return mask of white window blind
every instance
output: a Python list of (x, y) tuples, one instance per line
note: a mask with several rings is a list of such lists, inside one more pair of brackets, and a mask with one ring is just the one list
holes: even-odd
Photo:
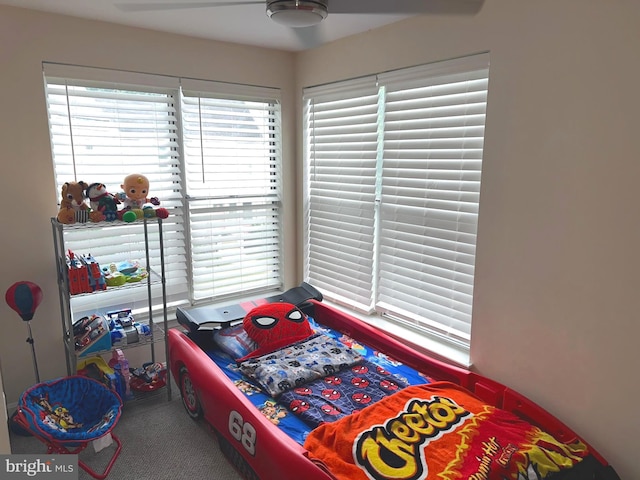
[[(59, 194), (64, 183), (73, 180), (105, 184), (111, 194), (118, 194), (126, 174), (141, 173), (148, 177), (150, 183), (149, 196), (155, 196), (172, 214), (165, 220), (163, 231), (168, 293), (172, 299), (187, 299), (186, 269), (183, 221), (175, 104), (177, 100), (172, 92), (155, 91), (122, 85), (87, 82), (49, 77), (45, 81), (56, 183)], [(65, 245), (79, 255), (91, 253), (103, 267), (129, 260), (145, 264), (142, 222), (106, 230), (92, 229), (71, 230), (65, 233)], [(160, 272), (157, 225), (150, 223), (151, 265), (156, 272)], [(118, 292), (123, 302), (141, 300), (146, 294), (143, 288)], [(111, 294), (99, 297), (107, 302), (115, 302)], [(154, 296), (160, 298), (161, 290), (154, 288)], [(87, 302), (95, 303), (96, 299), (91, 297)], [(88, 244), (91, 248), (89, 252), (85, 251)]]
[(305, 147), (308, 171), (306, 226), (306, 280), (334, 298), (350, 302), (362, 311), (371, 311), (373, 297), (374, 267), (374, 214), (379, 143), (379, 114), (378, 89), (373, 77), (305, 91)]
[[(377, 148), (381, 152), (375, 171), (379, 187), (369, 210), (364, 208), (351, 220), (351, 226), (375, 220), (373, 259), (370, 247), (361, 249), (355, 256), (363, 263), (371, 263), (374, 277), (371, 292), (376, 311), (389, 321), (409, 326), (415, 330), (440, 336), (468, 346), (470, 338), (476, 239), (489, 69), (487, 53), (378, 75), (378, 96), (381, 106), (378, 110), (379, 133)], [(317, 205), (332, 202), (339, 205), (350, 194), (352, 183), (337, 179), (329, 199), (317, 195), (312, 185), (319, 168), (312, 149), (325, 136), (315, 128), (310, 109), (307, 114), (308, 134), (307, 160), (309, 169), (308, 212), (308, 248), (312, 251), (320, 236), (323, 243), (340, 245), (341, 233), (324, 230), (320, 234), (311, 228), (317, 221)], [(305, 276), (312, 281), (321, 272), (326, 272), (327, 296), (339, 300), (344, 296), (358, 303), (361, 297), (357, 298), (336, 279), (332, 278), (330, 267), (310, 256)], [(316, 98), (322, 98), (322, 86), (307, 91), (307, 104), (312, 105)], [(336, 109), (328, 122), (340, 123), (344, 114)], [(350, 97), (359, 98), (361, 94), (355, 90)]]
[(184, 90), (182, 98), (185, 167), (188, 191), (187, 199), (191, 237), (191, 267), (193, 275), (193, 297), (195, 301), (215, 297), (220, 298), (239, 292), (255, 291), (281, 287), (280, 222), (281, 199), (280, 166), (281, 151), (280, 106), (278, 99), (235, 99)]

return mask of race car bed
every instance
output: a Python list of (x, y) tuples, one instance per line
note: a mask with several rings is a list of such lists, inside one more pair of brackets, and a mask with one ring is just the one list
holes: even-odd
[(323, 302), (321, 294), (307, 283), (282, 295), (221, 309), (202, 307), (178, 310), (178, 319), (185, 330), (169, 330), (169, 364), (180, 389), (186, 412), (194, 419), (203, 418), (213, 428), (223, 451), (246, 479), (276, 480), (373, 479), (419, 480), (423, 479), (516, 480), (620, 480), (614, 470), (588, 443), (539, 406), (505, 386), (474, 373), (430, 358)]

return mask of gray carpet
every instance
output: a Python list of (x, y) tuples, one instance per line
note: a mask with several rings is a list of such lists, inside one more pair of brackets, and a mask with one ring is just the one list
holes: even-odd
[[(150, 398), (126, 403), (119, 421), (113, 431), (121, 440), (123, 448), (106, 480), (209, 480), (241, 480), (242, 478), (221, 453), (215, 436), (203, 422), (198, 423), (189, 418), (184, 410), (176, 388), (174, 388), (171, 402), (167, 398), (166, 391), (162, 391)], [(22, 436), (11, 433), (12, 453), (33, 454), (46, 454), (46, 445), (32, 436)], [(114, 444), (97, 453), (91, 444), (80, 455), (81, 459), (101, 474), (114, 450)], [(80, 468), (79, 478), (83, 480), (93, 478)]]

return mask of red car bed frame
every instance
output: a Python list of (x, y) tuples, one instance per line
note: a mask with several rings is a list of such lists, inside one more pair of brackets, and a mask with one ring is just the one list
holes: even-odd
[(349, 315), (321, 302), (322, 296), (313, 286), (304, 283), (285, 294), (223, 308), (199, 307), (178, 310), (177, 317), (186, 330), (171, 329), (168, 333), (170, 368), (179, 386), (185, 408), (193, 419), (203, 418), (213, 429), (226, 456), (246, 479), (311, 480), (333, 480), (333, 476), (308, 458), (304, 448), (275, 426), (256, 408), (207, 355), (201, 346), (210, 341), (212, 326), (229, 324), (240, 319), (254, 306), (275, 301), (284, 301), (295, 304), (321, 324), (339, 331), (437, 380), (446, 380), (466, 388), (487, 403), (511, 412), (546, 431), (562, 442), (581, 440), (588, 446), (594, 458), (604, 466), (602, 480), (620, 480), (613, 468), (588, 443), (560, 421), (542, 408), (519, 393), (497, 382), (465, 369), (450, 365), (418, 352)]

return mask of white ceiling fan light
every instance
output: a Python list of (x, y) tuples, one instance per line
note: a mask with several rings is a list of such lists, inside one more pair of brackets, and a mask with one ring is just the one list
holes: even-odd
[(482, 7), (484, 0), (236, 0), (230, 1), (210, 0), (192, 2), (188, 1), (165, 0), (161, 2), (139, 1), (132, 3), (115, 3), (114, 7), (127, 12), (163, 11), (220, 7), (235, 7), (251, 5), (266, 5), (266, 13), (269, 18), (278, 24), (299, 29), (306, 27), (312, 27), (322, 22), (328, 15), (330, 8), (332, 14), (371, 14), (404, 15), (424, 14), (475, 15)]
[(301, 28), (316, 25), (326, 18), (328, 13), (328, 0), (267, 0), (267, 7), (266, 12), (270, 19), (277, 23), (288, 27), (297, 28)]

